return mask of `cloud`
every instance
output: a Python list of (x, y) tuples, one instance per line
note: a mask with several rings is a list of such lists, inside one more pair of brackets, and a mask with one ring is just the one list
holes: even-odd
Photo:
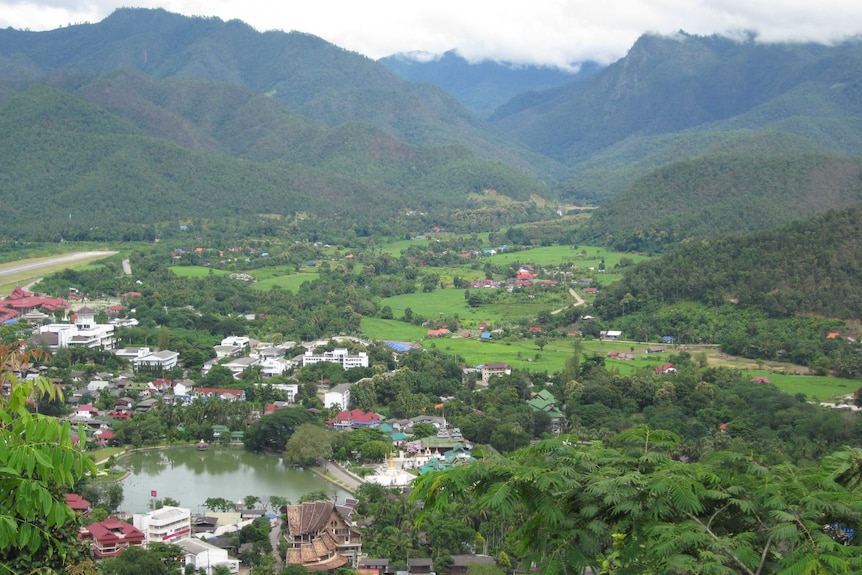
[[(433, 2), (394, 0), (317, 0), (313, 2), (273, 2), (261, 0), (141, 0), (139, 7), (156, 7), (191, 16), (214, 16), (245, 21), (259, 30), (296, 30), (314, 34), (342, 47), (377, 58), (399, 52), (417, 51), (439, 53), (454, 49), (470, 61), (484, 59), (563, 66), (589, 59), (607, 64), (623, 56), (639, 36), (646, 32), (669, 34), (679, 30), (701, 35), (716, 34), (735, 36), (753, 31), (762, 42), (796, 41), (837, 42), (862, 34), (862, 3), (857, 0), (774, 0), (768, 3), (749, 0), (556, 0), (534, 0), (528, 3), (511, 0), (437, 0)], [(126, 3), (115, 0), (39, 0), (0, 0), (0, 26), (41, 30), (77, 23), (99, 21)]]

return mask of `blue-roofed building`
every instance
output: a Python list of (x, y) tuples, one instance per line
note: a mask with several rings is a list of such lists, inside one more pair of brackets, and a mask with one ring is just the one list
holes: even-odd
[(391, 341), (387, 341), (383, 344), (390, 348), (394, 351), (398, 353), (405, 353), (413, 349), (414, 345), (402, 342)]

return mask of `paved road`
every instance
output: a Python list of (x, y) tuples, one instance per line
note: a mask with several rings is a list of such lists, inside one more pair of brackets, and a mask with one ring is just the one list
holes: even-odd
[(87, 252), (80, 252), (47, 258), (25, 263), (14, 263), (0, 265), (0, 278), (5, 276), (18, 274), (31, 271), (38, 272), (40, 269), (57, 265), (71, 263), (85, 259), (101, 256), (107, 257), (119, 253), (115, 251), (89, 251)]

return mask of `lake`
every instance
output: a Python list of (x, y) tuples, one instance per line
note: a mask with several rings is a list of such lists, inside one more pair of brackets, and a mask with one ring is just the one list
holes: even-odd
[(140, 451), (124, 456), (117, 461), (116, 467), (131, 472), (121, 483), (124, 489), (124, 500), (120, 507), (122, 511), (137, 513), (148, 512), (152, 490), (159, 499), (169, 497), (178, 501), (182, 507), (190, 508), (193, 513), (205, 513), (204, 502), (209, 498), (223, 498), (236, 502), (249, 495), (260, 497), (281, 496), (294, 503), (307, 492), (322, 491), (342, 503), (350, 494), (308, 470), (286, 466), (281, 457), (248, 452), (240, 447), (213, 447), (205, 451), (199, 451), (193, 447)]

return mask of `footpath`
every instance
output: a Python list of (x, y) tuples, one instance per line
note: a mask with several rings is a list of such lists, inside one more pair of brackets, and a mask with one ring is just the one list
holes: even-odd
[(323, 467), (315, 467), (311, 470), (322, 478), (332, 483), (341, 487), (351, 493), (355, 493), (358, 487), (363, 483), (362, 479), (337, 463), (328, 460)]

